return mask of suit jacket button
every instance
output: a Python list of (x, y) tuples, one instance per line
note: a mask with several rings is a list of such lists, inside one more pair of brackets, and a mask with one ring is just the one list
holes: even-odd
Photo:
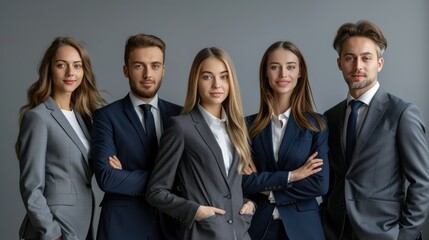
[(226, 222), (229, 224), (232, 224), (233, 223), (232, 219), (230, 219)]
[(231, 199), (231, 195), (229, 194), (223, 197), (226, 197), (224, 198)]

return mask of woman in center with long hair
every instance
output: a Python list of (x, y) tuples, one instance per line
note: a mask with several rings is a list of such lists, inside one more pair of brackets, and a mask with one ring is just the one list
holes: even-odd
[[(161, 211), (177, 219), (182, 224), (180, 236), (184, 239), (212, 239), (233, 240), (250, 239), (247, 232), (255, 207), (253, 202), (243, 199), (241, 184), (242, 174), (249, 163), (251, 156), (248, 136), (244, 119), (238, 83), (234, 67), (231, 59), (226, 52), (218, 48), (213, 47), (202, 49), (196, 56), (190, 70), (186, 100), (183, 108), (182, 115), (172, 118), (171, 125), (162, 135), (158, 154), (146, 195), (148, 202), (156, 207)], [(181, 196), (171, 193), (176, 184)]]
[(272, 44), (265, 52), (261, 60), (259, 77), (261, 102), (259, 112), (247, 118), (250, 129), (250, 135), (252, 146), (253, 160), (256, 166), (257, 172), (245, 176), (243, 180), (243, 190), (257, 204), (258, 208), (255, 212), (249, 232), (253, 239), (261, 239), (320, 240), (324, 238), (316, 197), (324, 195), (328, 191), (329, 171), (326, 119), (323, 115), (316, 113), (314, 105), (308, 77), (307, 67), (302, 53), (293, 43), (286, 41), (280, 41)]

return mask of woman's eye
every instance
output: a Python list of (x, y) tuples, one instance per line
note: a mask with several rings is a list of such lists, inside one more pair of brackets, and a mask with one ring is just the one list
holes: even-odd
[(211, 80), (212, 78), (212, 76), (208, 75), (203, 75), (202, 78), (204, 80)]

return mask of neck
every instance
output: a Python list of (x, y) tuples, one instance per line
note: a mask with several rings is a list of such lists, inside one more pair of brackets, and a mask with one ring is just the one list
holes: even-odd
[(71, 105), (71, 94), (64, 94), (60, 95), (54, 94), (52, 97), (57, 104), (60, 108), (61, 109), (65, 110), (70, 111), (72, 110)]
[(218, 104), (220, 105), (203, 105), (201, 104), (202, 107), (208, 112), (214, 116), (219, 119), (221, 119), (222, 109), (222, 105)]
[(276, 94), (275, 96), (274, 94), (274, 100), (275, 100), (273, 108), (274, 112), (275, 115), (277, 116), (282, 113), (286, 112), (286, 110), (290, 108), (290, 95), (283, 94), (281, 95)]

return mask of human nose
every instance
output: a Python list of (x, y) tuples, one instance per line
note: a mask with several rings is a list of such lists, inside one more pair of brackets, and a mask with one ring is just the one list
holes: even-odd
[(220, 88), (220, 83), (221, 79), (220, 81), (219, 77), (215, 77), (213, 78), (212, 87), (215, 89)]
[(280, 72), (280, 76), (282, 77), (286, 77), (287, 74), (286, 73), (287, 71), (286, 66), (282, 66), (284, 67), (281, 67)]
[(72, 76), (76, 73), (73, 71), (75, 71), (72, 65), (67, 65), (66, 71), (66, 75), (68, 76)]
[(363, 61), (358, 58), (357, 60), (356, 58), (355, 65), (355, 69), (360, 70), (363, 68)]
[(152, 79), (152, 73), (150, 69), (146, 67), (145, 67), (143, 71), (143, 75), (144, 79)]

